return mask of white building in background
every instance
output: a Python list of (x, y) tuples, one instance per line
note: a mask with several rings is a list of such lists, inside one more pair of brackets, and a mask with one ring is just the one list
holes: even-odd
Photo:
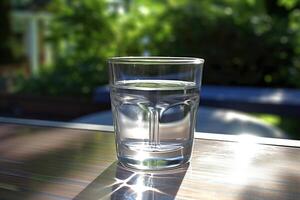
[(12, 0), (11, 23), (12, 27), (12, 31), (16, 34), (20, 34), (22, 43), (23, 51), (28, 61), (29, 66), (31, 75), (37, 75), (39, 71), (40, 65), (50, 65), (52, 60), (52, 53), (50, 44), (46, 42), (45, 38), (47, 35), (48, 27), (51, 20), (51, 14), (44, 9), (43, 8), (51, 1), (47, 0)]

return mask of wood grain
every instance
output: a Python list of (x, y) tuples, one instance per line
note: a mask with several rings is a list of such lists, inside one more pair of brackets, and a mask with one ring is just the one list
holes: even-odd
[(78, 130), (63, 128), (51, 128), (32, 126), (27, 126), (1, 123), (0, 128), (0, 199), (40, 199), (51, 200), (86, 199), (200, 199), (218, 199), (222, 200), (233, 199), (243, 200), (258, 199), (289, 199), (300, 199), (300, 147), (288, 147), (277, 145), (265, 145), (256, 143), (251, 136), (239, 137), (235, 142), (200, 139), (196, 139), (191, 163), (176, 169), (157, 172), (148, 172), (136, 171), (124, 168), (116, 162), (114, 139), (113, 134), (99, 131)]

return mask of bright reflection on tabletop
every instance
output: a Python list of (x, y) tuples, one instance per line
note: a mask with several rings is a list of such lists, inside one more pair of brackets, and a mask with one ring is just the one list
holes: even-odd
[(88, 199), (92, 200), (101, 199), (111, 199), (115, 200), (119, 199), (126, 200), (149, 200), (156, 199), (171, 200), (175, 199), (177, 192), (179, 189), (186, 172), (189, 166), (189, 163), (181, 167), (174, 169), (159, 171), (137, 171), (126, 168), (116, 162), (110, 166), (89, 185), (79, 194), (74, 199)]
[(235, 184), (239, 184), (243, 185), (246, 184), (250, 177), (252, 173), (251, 168), (250, 170), (251, 163), (255, 157), (256, 154), (259, 150), (260, 145), (257, 142), (258, 137), (250, 134), (245, 133), (240, 135), (238, 141), (234, 147), (234, 160), (232, 172), (230, 181)]

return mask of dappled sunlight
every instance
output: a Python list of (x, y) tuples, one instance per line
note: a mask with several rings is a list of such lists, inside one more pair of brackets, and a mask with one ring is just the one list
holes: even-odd
[(284, 92), (281, 90), (276, 90), (272, 93), (267, 94), (269, 95), (263, 95), (258, 97), (258, 99), (262, 101), (262, 102), (271, 103), (279, 103), (286, 99), (284, 98), (286, 97)]
[(221, 111), (217, 111), (216, 114), (217, 116), (224, 115), (224, 121), (227, 122), (233, 121), (239, 119), (237, 120), (243, 121), (247, 121), (251, 119), (251, 118), (243, 114), (241, 114), (231, 111), (233, 112), (229, 112), (225, 113)]
[(229, 111), (225, 112), (221, 110), (217, 111), (216, 110), (215, 115), (218, 117), (223, 117), (224, 121), (226, 122), (230, 122), (235, 120), (244, 121), (261, 122), (260, 120), (254, 118), (244, 114), (236, 112), (237, 111)]
[(277, 128), (271, 125), (266, 123), (259, 119), (244, 113), (240, 112), (221, 109), (214, 111), (212, 118), (214, 119), (215, 123), (219, 123), (222, 127), (229, 129), (230, 127), (231, 131), (227, 133), (230, 134), (235, 134), (240, 135), (246, 133), (249, 135), (252, 135), (266, 137), (272, 137), (281, 138), (285, 137), (285, 136), (284, 132)]

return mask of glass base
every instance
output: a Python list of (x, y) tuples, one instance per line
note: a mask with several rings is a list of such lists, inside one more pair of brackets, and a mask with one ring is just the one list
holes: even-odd
[(192, 141), (174, 143), (176, 142), (162, 142), (156, 146), (141, 144), (143, 143), (133, 142), (122, 143), (119, 145), (117, 145), (118, 159), (122, 165), (131, 168), (139, 169), (144, 170), (158, 170), (174, 168), (186, 163), (190, 160), (192, 149), (193, 141)]
[(189, 162), (190, 158), (191, 157), (181, 157), (169, 159), (165, 158), (158, 158), (144, 159), (138, 160), (130, 158), (123, 157), (119, 157), (118, 159), (121, 164), (126, 167), (137, 169), (146, 170), (159, 170), (175, 168), (180, 166)]

